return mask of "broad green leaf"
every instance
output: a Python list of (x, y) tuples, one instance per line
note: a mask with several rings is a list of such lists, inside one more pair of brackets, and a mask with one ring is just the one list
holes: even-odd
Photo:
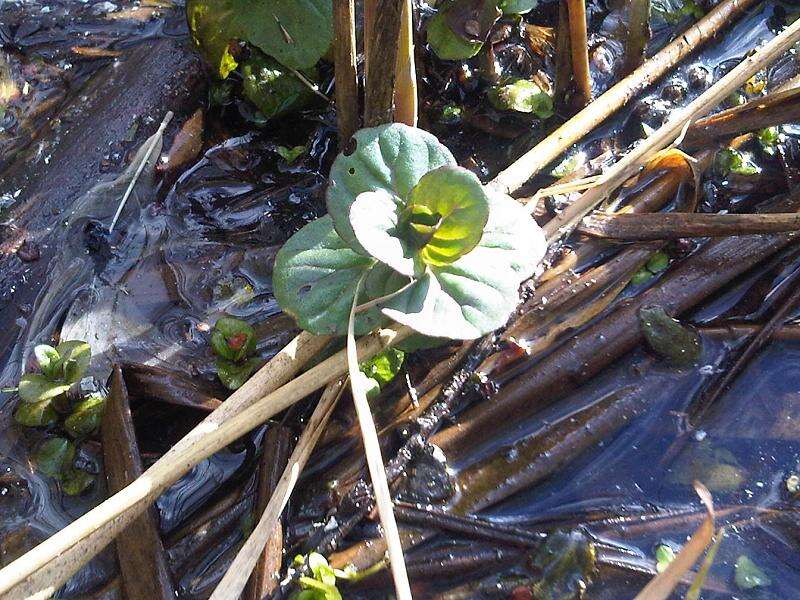
[(412, 190), (409, 203), (413, 222), (419, 216), (433, 217), (437, 222), (429, 240), (421, 249), (421, 257), (426, 264), (442, 266), (451, 263), (472, 250), (478, 245), (489, 216), (489, 198), (480, 181), (473, 173), (460, 167), (446, 166), (427, 173)]
[(60, 357), (56, 349), (48, 345), (43, 344), (35, 346), (34, 350), (34, 355), (37, 361), (39, 367), (45, 376), (52, 379), (59, 376), (56, 368)]
[(105, 397), (99, 394), (92, 394), (77, 404), (72, 413), (64, 420), (64, 429), (74, 438), (79, 438), (84, 437), (94, 432), (99, 429), (105, 406)]
[(396, 123), (359, 130), (348, 143), (352, 146), (349, 153), (341, 153), (332, 164), (326, 198), (328, 211), (336, 231), (347, 246), (360, 253), (367, 254), (357, 239), (350, 222), (350, 207), (360, 194), (377, 190), (385, 190), (405, 202), (412, 190), (426, 173), (441, 166), (457, 164), (450, 151), (431, 134), (423, 130)]
[(537, 6), (539, 0), (500, 0), (498, 3), (498, 7), (502, 10), (505, 15), (524, 14), (530, 11)]
[(350, 208), (350, 223), (360, 245), (368, 254), (391, 267), (396, 271), (409, 277), (413, 276), (420, 267), (415, 265), (415, 249), (408, 244), (404, 237), (402, 229), (402, 217), (403, 207), (400, 200), (385, 190), (377, 190), (359, 194)]
[(405, 355), (403, 351), (393, 348), (388, 348), (369, 360), (361, 363), (360, 370), (369, 378), (375, 381), (381, 388), (391, 382), (399, 372), (404, 361)]
[(749, 558), (745, 555), (740, 555), (736, 561), (735, 566), (735, 583), (740, 589), (749, 590), (758, 587), (770, 586), (772, 582), (768, 575)]
[(554, 114), (553, 98), (538, 85), (531, 80), (520, 79), (512, 83), (498, 86), (488, 91), (488, 97), (492, 105), (499, 110), (507, 110), (525, 113), (532, 113), (542, 119), (548, 118)]
[(427, 41), (436, 55), (443, 60), (462, 60), (476, 56), (483, 46), (483, 42), (471, 42), (458, 35), (450, 27), (443, 11), (431, 17), (427, 25)]
[(252, 327), (243, 320), (231, 317), (220, 317), (216, 322), (212, 331), (210, 340), (212, 347), (218, 356), (231, 361), (241, 361), (253, 353), (256, 347), (255, 333)]
[(327, 52), (333, 37), (331, 0), (188, 0), (186, 6), (187, 18), (193, 39), (209, 63), (219, 72), (223, 72), (225, 51), (233, 40), (245, 41), (257, 47), (266, 54), (275, 58), (282, 64), (295, 69), (303, 69), (313, 66)]
[(95, 480), (95, 476), (80, 469), (71, 468), (64, 472), (61, 478), (61, 488), (64, 493), (71, 496), (75, 496), (79, 495), (88, 489), (92, 485)]
[(235, 362), (221, 358), (216, 361), (217, 371), (220, 380), (227, 389), (235, 390), (241, 387), (259, 367), (263, 362), (256, 358), (240, 362)]
[[(286, 242), (276, 256), (273, 278), (273, 284), (275, 297), (282, 309), (297, 320), (300, 327), (312, 333), (342, 335), (346, 333), (350, 310), (357, 283), (364, 273), (371, 268), (375, 261), (350, 249), (334, 230), (331, 217), (326, 215), (306, 225)], [(356, 333), (360, 335), (387, 321), (375, 307), (358, 314), (355, 325)]]
[[(546, 245), (542, 231), (521, 205), (509, 197), (493, 193), (489, 196), (490, 212), (479, 246), (454, 262), (443, 266), (429, 266), (425, 274), (406, 290), (382, 303), (382, 311), (386, 316), (427, 336), (455, 339), (473, 339), (492, 331), (503, 325), (518, 304), (518, 290), (520, 282), (531, 276), (544, 255)], [(398, 289), (405, 284), (404, 278), (383, 265), (376, 265), (367, 277), (366, 285), (369, 296), (378, 297)]]
[[(276, 61), (258, 52), (254, 52), (249, 58), (242, 63), (243, 95), (248, 100), (268, 119), (284, 115), (303, 108), (312, 102), (315, 97), (313, 91), (292, 72)], [(303, 74), (312, 81), (317, 78), (317, 69), (307, 69)]]
[(39, 471), (48, 476), (56, 478), (60, 478), (67, 470), (71, 468), (75, 455), (75, 447), (68, 439), (57, 437), (48, 439), (41, 444), (37, 449), (34, 456), (34, 461)]
[(76, 383), (80, 380), (90, 365), (91, 357), (91, 348), (87, 342), (76, 340), (70, 340), (61, 343), (55, 348), (60, 357), (55, 368), (60, 371), (61, 375), (65, 382), (70, 383)]
[(29, 427), (43, 427), (55, 424), (58, 420), (58, 416), (52, 404), (52, 400), (45, 400), (38, 402), (20, 402), (14, 414), (15, 420), (22, 425)]
[(67, 392), (71, 386), (60, 381), (52, 381), (41, 374), (26, 374), (22, 376), (19, 384), (18, 391), (21, 401), (30, 403), (41, 402), (47, 400), (51, 400)]

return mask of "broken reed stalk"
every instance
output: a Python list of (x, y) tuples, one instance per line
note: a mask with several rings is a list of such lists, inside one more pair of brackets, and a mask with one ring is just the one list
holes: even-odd
[(511, 193), (519, 189), (532, 177), (570, 148), (574, 144), (602, 123), (641, 92), (671, 70), (699, 46), (711, 39), (732, 21), (754, 4), (758, 0), (725, 0), (690, 27), (667, 46), (630, 75), (620, 81), (496, 176), (490, 185), (505, 193)]
[(357, 58), (355, 28), (355, 13), (354, 0), (334, 0), (333, 5), (334, 25), (335, 99), (340, 148), (344, 148), (345, 144), (359, 127), (359, 102), (357, 72)]
[(711, 543), (714, 535), (715, 527), (714, 523), (715, 517), (713, 502), (710, 493), (707, 488), (695, 480), (694, 488), (707, 510), (707, 517), (674, 559), (669, 564), (665, 570), (650, 581), (637, 595), (635, 600), (666, 600), (672, 596), (673, 591)]
[(366, 377), (359, 369), (359, 359), (355, 341), (354, 330), (357, 304), (364, 279), (363, 275), (357, 284), (349, 316), (346, 347), (347, 364), (353, 400), (360, 429), (363, 447), (384, 538), (387, 546), (389, 563), (395, 590), (395, 595), (398, 600), (412, 600), (402, 545), (397, 524), (394, 516), (393, 505), (377, 430), (367, 398)]
[(690, 123), (709, 112), (760, 70), (770, 64), (800, 39), (800, 21), (796, 21), (777, 36), (748, 57), (691, 103), (677, 112), (661, 127), (614, 165), (604, 175), (603, 182), (583, 194), (545, 225), (544, 229), (547, 238), (550, 243), (568, 234), (581, 219), (609, 196), (611, 192), (637, 171), (649, 158), (676, 140)]
[(364, 113), (364, 126), (371, 127), (392, 122), (393, 118), (393, 102), (395, 83), (395, 68), (386, 69), (384, 65), (396, 65), (398, 52), (398, 42), (401, 26), (402, 9), (405, 0), (376, 0), (374, 27), (368, 47), (367, 64), (380, 69), (380, 76), (367, 76)]
[(682, 213), (624, 214), (596, 213), (586, 217), (578, 228), (578, 232), (589, 236), (627, 241), (641, 241), (674, 239), (679, 238), (720, 237), (765, 234), (800, 230), (800, 215), (795, 213), (777, 214), (716, 214)]
[[(165, 490), (198, 463), (292, 404), (345, 374), (347, 361), (343, 350), (293, 379), (305, 364), (320, 353), (330, 338), (302, 332), (241, 388), (131, 484), (70, 524), (4, 568), (0, 572), (0, 594), (6, 600), (49, 597), (72, 575), (111, 542), (122, 529), (145, 510)], [(413, 333), (406, 326), (395, 329), (384, 329), (359, 339), (358, 352), (363, 361)]]
[(791, 88), (785, 91), (771, 93), (766, 96), (749, 101), (745, 104), (728, 109), (699, 120), (691, 126), (681, 145), (685, 148), (697, 148), (706, 145), (710, 142), (722, 140), (766, 128), (800, 120), (800, 89)]
[(587, 106), (592, 100), (591, 74), (589, 69), (587, 23), (585, 0), (567, 0), (570, 37), (570, 45), (572, 61), (572, 69), (581, 106)]
[(363, 44), (364, 66), (364, 74), (365, 84), (369, 77), (369, 59), (375, 28), (375, 22), (377, 11), (377, 4), (379, 0), (363, 0)]
[(396, 77), (394, 93), (394, 103), (395, 107), (394, 120), (413, 127), (417, 127), (418, 113), (418, 96), (414, 48), (414, 30), (413, 25), (414, 17), (412, 0), (403, 0), (399, 41), (396, 68)]
[(566, 109), (566, 105), (567, 93), (569, 89), (572, 78), (572, 69), (569, 38), (569, 28), (568, 9), (566, 4), (566, 0), (560, 0), (559, 5), (558, 20), (556, 36), (555, 75), (555, 80), (553, 97), (557, 107), (560, 111)]
[(650, 38), (650, 0), (628, 0), (627, 20), (628, 28), (625, 49), (625, 59), (622, 69), (622, 75), (627, 76), (644, 63), (646, 49)]
[(344, 380), (340, 379), (329, 384), (325, 389), (294, 449), (271, 497), (256, 526), (239, 551), (223, 577), (210, 597), (210, 600), (225, 600), (238, 598), (245, 586), (275, 528), (303, 469), (344, 389)]

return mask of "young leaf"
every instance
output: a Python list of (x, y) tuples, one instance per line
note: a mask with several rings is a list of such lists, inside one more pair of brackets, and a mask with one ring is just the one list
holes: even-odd
[(548, 118), (553, 115), (554, 107), (552, 97), (533, 81), (520, 79), (512, 83), (495, 87), (489, 91), (488, 97), (492, 105), (499, 110), (509, 110), (524, 113), (533, 113), (538, 117), (542, 119)]
[(87, 436), (97, 430), (100, 426), (105, 405), (105, 397), (99, 394), (92, 394), (77, 404), (73, 412), (64, 420), (64, 429), (74, 438), (78, 438)]
[(256, 345), (255, 332), (249, 324), (240, 319), (229, 317), (221, 317), (217, 321), (211, 334), (211, 345), (218, 356), (231, 361), (241, 361), (252, 353), (255, 349)]
[[(542, 231), (532, 218), (518, 202), (500, 193), (489, 196), (490, 212), (481, 240), (477, 247), (454, 262), (443, 266), (429, 266), (425, 274), (406, 290), (382, 303), (384, 315), (427, 336), (455, 339), (474, 339), (503, 325), (518, 304), (518, 287), (523, 280), (531, 276), (544, 255), (546, 245)], [(400, 275), (381, 265), (376, 265), (367, 277), (366, 286), (370, 297), (380, 297), (400, 288), (404, 283)]]
[(330, 182), (326, 194), (327, 209), (336, 231), (347, 246), (362, 254), (367, 254), (357, 239), (350, 223), (350, 207), (361, 193), (379, 190), (383, 190), (406, 202), (411, 191), (426, 173), (441, 166), (457, 164), (450, 151), (428, 132), (401, 124), (396, 123), (359, 130), (348, 143), (354, 145), (351, 154), (342, 153), (335, 159), (330, 172)]
[(263, 361), (256, 358), (241, 362), (233, 362), (220, 357), (216, 362), (218, 376), (220, 380), (227, 389), (234, 390), (240, 388), (259, 367)]
[(60, 357), (56, 349), (48, 345), (42, 344), (36, 346), (34, 349), (34, 354), (40, 369), (45, 376), (50, 379), (58, 377), (59, 375), (55, 369)]
[(39, 402), (20, 402), (14, 414), (15, 420), (22, 425), (29, 427), (46, 427), (54, 424), (58, 421), (58, 416), (52, 404), (52, 400), (47, 399)]
[(54, 367), (66, 383), (78, 383), (90, 365), (91, 355), (91, 349), (88, 343), (77, 340), (71, 340), (60, 343), (56, 348), (60, 358)]
[(44, 401), (49, 401), (67, 392), (71, 386), (60, 381), (52, 381), (41, 374), (29, 374), (22, 375), (19, 385), (18, 390), (20, 398), (23, 402), (34, 403), (38, 403)]
[(530, 11), (537, 6), (539, 0), (500, 0), (498, 3), (498, 7), (502, 10), (504, 15), (524, 14)]
[(34, 456), (34, 461), (39, 471), (48, 476), (56, 478), (60, 478), (67, 469), (71, 468), (75, 454), (75, 447), (71, 442), (64, 438), (56, 437), (44, 441), (37, 449)]
[[(372, 267), (375, 260), (351, 250), (334, 229), (331, 217), (327, 215), (306, 225), (286, 242), (276, 256), (273, 278), (273, 285), (275, 297), (282, 309), (296, 319), (300, 327), (312, 333), (342, 335), (346, 333), (350, 308), (357, 284), (363, 273)], [(375, 307), (359, 313), (356, 322), (356, 331), (360, 336), (387, 321)]]
[(85, 491), (91, 486), (95, 479), (94, 475), (80, 469), (70, 468), (63, 473), (61, 477), (61, 488), (64, 493), (71, 496), (75, 496), (79, 495)]
[(380, 387), (383, 387), (392, 381), (399, 372), (404, 361), (405, 353), (400, 350), (393, 348), (388, 348), (367, 361), (361, 363), (360, 368), (361, 372), (369, 378), (377, 382)]
[(279, 155), (285, 160), (287, 164), (291, 165), (296, 159), (306, 151), (306, 145), (300, 145), (290, 148), (286, 146), (279, 145), (276, 150)]
[(735, 566), (735, 582), (738, 587), (743, 590), (749, 590), (758, 587), (770, 586), (772, 582), (765, 572), (753, 562), (750, 558), (745, 555), (740, 555), (736, 561)]
[(471, 42), (458, 35), (450, 28), (444, 11), (432, 16), (427, 25), (427, 41), (436, 55), (443, 60), (460, 60), (470, 58), (478, 54), (484, 42)]
[(664, 572), (672, 561), (675, 559), (676, 554), (671, 546), (664, 544), (659, 544), (656, 548), (655, 553), (656, 565), (656, 569), (658, 573)]
[(412, 189), (409, 201), (412, 226), (416, 217), (433, 217), (438, 220), (428, 241), (421, 249), (421, 256), (425, 264), (443, 266), (449, 264), (468, 253), (478, 245), (489, 217), (489, 198), (482, 184), (473, 173), (461, 167), (445, 166), (431, 171), (422, 177), (417, 185)]

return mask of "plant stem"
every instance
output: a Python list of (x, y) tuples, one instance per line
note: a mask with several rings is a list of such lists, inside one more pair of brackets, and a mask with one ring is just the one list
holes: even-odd
[(396, 78), (394, 94), (395, 113), (394, 117), (396, 122), (403, 123), (413, 127), (417, 126), (418, 112), (417, 83), (414, 51), (413, 8), (413, 0), (404, 0), (403, 2), (396, 68)]
[(353, 399), (362, 435), (362, 440), (384, 536), (387, 546), (390, 567), (398, 600), (412, 600), (401, 541), (393, 510), (393, 506), (377, 432), (366, 394), (364, 382), (365, 376), (359, 371), (359, 359), (355, 341), (354, 327), (357, 303), (364, 277), (363, 275), (357, 285), (349, 316), (346, 351), (348, 368)]
[(510, 193), (519, 189), (532, 177), (557, 158), (587, 134), (605, 121), (644, 89), (659, 79), (699, 46), (711, 39), (733, 20), (755, 4), (757, 0), (724, 0), (703, 18), (680, 35), (672, 42), (630, 75), (619, 82), (504, 170), (491, 182), (492, 186), (505, 193)]
[(628, 30), (625, 51), (625, 61), (621, 73), (626, 76), (630, 74), (644, 62), (646, 49), (650, 36), (649, 20), (650, 16), (650, 0), (628, 0), (627, 21)]
[(340, 379), (329, 384), (324, 391), (301, 436), (259, 521), (210, 597), (210, 600), (220, 600), (238, 598), (273, 532), (277, 527), (281, 514), (287, 503), (302, 470), (325, 427), (344, 388), (344, 380)]
[(367, 64), (381, 68), (380, 76), (370, 77), (368, 72), (365, 97), (364, 126), (371, 127), (392, 122), (395, 79), (395, 68), (385, 68), (386, 65), (396, 65), (398, 52), (398, 42), (401, 26), (401, 17), (404, 0), (376, 0), (374, 30), (368, 46)]
[(685, 213), (619, 214), (597, 213), (587, 216), (578, 228), (579, 233), (592, 236), (627, 241), (663, 240), (668, 239), (699, 237), (723, 237), (795, 231), (800, 230), (800, 217), (797, 213), (775, 214), (709, 214)]
[(344, 148), (345, 144), (358, 128), (359, 114), (359, 103), (356, 58), (355, 21), (354, 0), (333, 0), (335, 42), (334, 40), (335, 84), (336, 109), (340, 148)]
[(569, 18), (570, 44), (572, 63), (572, 69), (581, 103), (584, 107), (592, 101), (591, 77), (589, 68), (587, 26), (585, 0), (567, 0)]

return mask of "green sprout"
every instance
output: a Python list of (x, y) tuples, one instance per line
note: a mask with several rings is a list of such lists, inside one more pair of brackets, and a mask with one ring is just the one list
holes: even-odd
[(218, 357), (216, 363), (218, 376), (227, 389), (235, 390), (242, 386), (252, 374), (261, 364), (260, 360), (251, 356), (255, 353), (256, 344), (255, 333), (252, 327), (242, 320), (230, 317), (221, 317), (215, 324), (211, 334), (211, 346)]

